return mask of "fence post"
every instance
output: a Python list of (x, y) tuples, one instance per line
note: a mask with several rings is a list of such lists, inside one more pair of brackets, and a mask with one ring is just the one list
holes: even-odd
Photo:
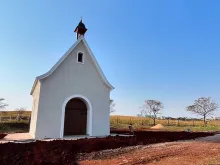
[(195, 126), (194, 123), (194, 119), (193, 122), (193, 126)]
[(179, 125), (179, 118), (178, 120), (178, 127)]
[(169, 125), (169, 117), (168, 119), (168, 127)]

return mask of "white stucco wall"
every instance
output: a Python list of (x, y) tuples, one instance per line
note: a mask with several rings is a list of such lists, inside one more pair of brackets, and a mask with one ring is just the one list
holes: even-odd
[[(90, 135), (92, 136), (109, 135), (110, 131), (109, 120), (109, 111), (110, 93), (110, 89), (104, 83), (92, 61), (92, 60), (82, 40), (69, 55), (50, 76), (42, 80), (41, 79), (40, 99), (36, 132), (36, 138), (59, 138), (60, 136), (61, 123), (62, 111), (62, 107), (66, 99), (73, 95), (81, 95), (87, 98), (90, 102), (92, 106), (92, 131)], [(84, 64), (77, 63), (77, 53), (80, 51), (84, 53)]]
[(39, 104), (40, 90), (40, 86), (41, 86), (39, 81), (38, 81), (34, 90), (32, 94), (33, 99), (32, 110), (31, 119), (30, 128), (29, 132), (31, 136), (35, 138), (35, 134), (37, 121), (38, 110)]

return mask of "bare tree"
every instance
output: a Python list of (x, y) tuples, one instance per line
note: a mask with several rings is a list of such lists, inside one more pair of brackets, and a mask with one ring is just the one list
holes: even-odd
[(140, 113), (135, 116), (139, 117), (143, 117), (144, 116), (140, 111)]
[(163, 106), (162, 102), (155, 100), (146, 100), (144, 105), (140, 107), (141, 109), (141, 114), (145, 114), (145, 116), (148, 116), (152, 118), (154, 123), (153, 122), (154, 126), (156, 123), (156, 119), (158, 114), (160, 114), (160, 112), (163, 108)]
[(167, 116), (169, 117), (164, 118), (167, 119), (168, 122), (167, 123), (168, 127), (170, 124), (171, 117)]
[(2, 102), (6, 99), (3, 98), (0, 98), (0, 109), (4, 109), (4, 108), (9, 105), (6, 104)]
[[(6, 104), (2, 102), (6, 99), (2, 98), (0, 98), (0, 110), (3, 110), (6, 106), (9, 106)], [(4, 112), (2, 111), (1, 111), (0, 118), (0, 123), (2, 119), (2, 117)]]
[(204, 126), (206, 126), (206, 117), (212, 115), (213, 115), (214, 111), (217, 110), (218, 106), (218, 104), (213, 101), (212, 101), (210, 97), (206, 98), (207, 97), (202, 97), (197, 100), (195, 100), (194, 104), (187, 107), (186, 110), (191, 112), (195, 114), (203, 116)]
[(25, 110), (27, 109), (24, 108), (18, 108), (17, 110), (16, 108), (17, 114), (16, 120), (21, 121), (22, 117), (22, 115), (23, 115)]
[(110, 100), (110, 113), (111, 113), (115, 112), (115, 108), (114, 110), (115, 104), (113, 100)]

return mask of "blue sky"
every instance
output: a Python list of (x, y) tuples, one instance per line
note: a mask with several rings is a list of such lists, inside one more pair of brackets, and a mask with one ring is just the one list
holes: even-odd
[[(184, 110), (186, 106), (192, 104), (195, 99), (202, 96), (211, 97), (218, 102), (220, 101), (220, 24), (220, 1), (184, 0), (165, 0), (120, 1), (116, 0), (106, 1), (58, 1), (46, 0), (31, 1), (23, 0), (19, 1), (15, 0), (13, 1), (0, 1), (0, 68), (1, 72), (0, 87), (0, 97), (4, 97), (9, 105), (8, 109), (23, 107), (31, 109), (32, 99), (29, 94), (35, 77), (48, 71), (76, 40), (74, 30), (79, 21), (81, 16), (88, 29), (85, 37), (104, 72), (109, 81), (112, 83), (115, 89), (111, 94), (112, 99), (116, 101), (116, 114), (127, 115), (136, 115), (139, 111), (139, 107), (148, 99), (154, 99), (161, 100), (164, 104), (163, 116), (190, 116), (192, 115)], [(216, 112), (216, 116), (220, 116), (220, 112)]]

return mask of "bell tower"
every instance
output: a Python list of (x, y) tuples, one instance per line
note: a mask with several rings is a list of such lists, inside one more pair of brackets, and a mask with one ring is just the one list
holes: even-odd
[(84, 33), (85, 34), (87, 30), (85, 26), (82, 21), (82, 17), (78, 25), (75, 29), (74, 32), (76, 32), (76, 34), (77, 40), (82, 34), (84, 37)]

